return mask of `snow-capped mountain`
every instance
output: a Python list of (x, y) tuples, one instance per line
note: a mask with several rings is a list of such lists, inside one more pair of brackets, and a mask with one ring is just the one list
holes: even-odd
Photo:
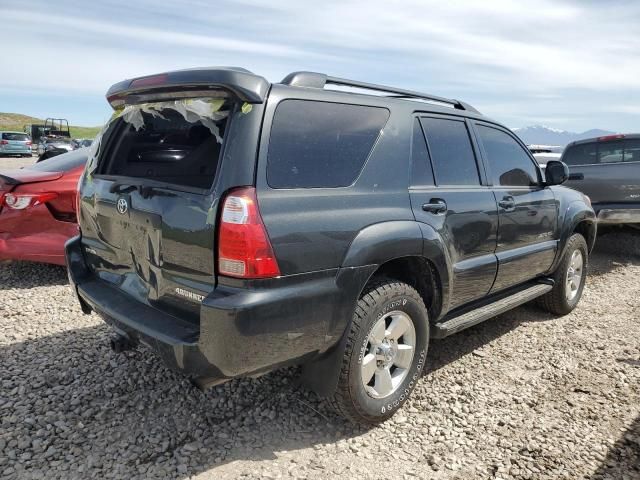
[(593, 129), (580, 133), (571, 132), (539, 125), (520, 128), (514, 128), (512, 129), (521, 139), (524, 143), (529, 144), (555, 145), (564, 146), (573, 141), (578, 140), (614, 134), (614, 132), (598, 129)]

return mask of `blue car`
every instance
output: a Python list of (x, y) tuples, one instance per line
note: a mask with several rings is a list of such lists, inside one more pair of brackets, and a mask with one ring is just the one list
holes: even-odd
[(2, 131), (0, 134), (0, 156), (9, 155), (21, 156), (28, 157), (32, 157), (32, 143), (30, 138), (26, 133), (18, 132)]

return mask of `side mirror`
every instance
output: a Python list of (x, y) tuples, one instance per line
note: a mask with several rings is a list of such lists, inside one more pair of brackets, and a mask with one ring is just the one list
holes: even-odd
[(545, 171), (546, 183), (548, 185), (559, 185), (563, 183), (568, 180), (569, 176), (569, 168), (564, 162), (556, 160), (549, 160), (546, 165)]

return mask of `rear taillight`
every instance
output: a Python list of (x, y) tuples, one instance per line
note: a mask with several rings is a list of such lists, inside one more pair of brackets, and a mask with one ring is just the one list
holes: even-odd
[(223, 203), (218, 242), (218, 272), (222, 275), (244, 278), (267, 278), (280, 276), (280, 271), (274, 253), (258, 208), (255, 187), (241, 187), (228, 193)]
[(12, 209), (21, 210), (43, 204), (58, 197), (57, 193), (52, 192), (50, 193), (28, 194), (20, 194), (8, 193), (4, 195), (3, 204)]
[(33, 145), (32, 144), (32, 142), (30, 141), (26, 141), (26, 145), (29, 146)]
[(7, 145), (9, 142), (8, 141), (3, 139), (4, 140), (0, 140), (0, 145)]

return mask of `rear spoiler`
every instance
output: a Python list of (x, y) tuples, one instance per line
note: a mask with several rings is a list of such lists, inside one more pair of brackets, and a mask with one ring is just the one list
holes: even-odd
[(6, 170), (0, 173), (0, 183), (7, 185), (19, 185), (25, 183), (34, 183), (55, 180), (63, 176), (63, 172), (49, 172), (25, 169), (20, 169), (18, 170)]
[(114, 109), (124, 105), (171, 98), (172, 94), (178, 94), (181, 99), (190, 94), (203, 96), (208, 93), (214, 97), (214, 90), (221, 90), (231, 94), (245, 102), (255, 104), (264, 103), (270, 86), (269, 82), (264, 78), (244, 69), (235, 67), (209, 67), (174, 71), (122, 81), (111, 86), (106, 95), (108, 101)]

